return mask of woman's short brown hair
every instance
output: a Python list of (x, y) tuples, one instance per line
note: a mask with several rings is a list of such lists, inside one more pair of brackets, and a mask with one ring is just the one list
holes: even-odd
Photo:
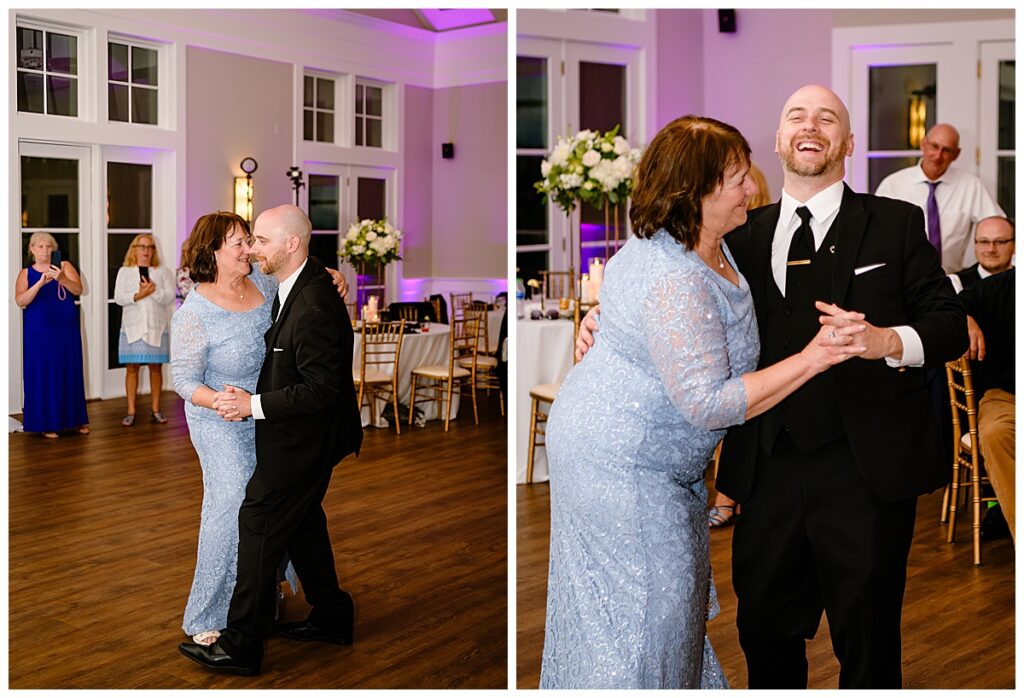
[(195, 283), (215, 282), (217, 278), (217, 270), (215, 252), (220, 249), (233, 226), (239, 226), (247, 238), (250, 234), (249, 224), (240, 216), (231, 212), (219, 211), (200, 217), (196, 222), (189, 236), (182, 246), (181, 266), (188, 268), (190, 279)]
[(154, 236), (149, 233), (140, 233), (134, 237), (125, 255), (122, 266), (131, 267), (138, 266), (137, 257), (137, 245), (141, 239), (148, 238), (154, 246), (150, 260), (150, 267), (160, 267), (159, 255)]
[(629, 214), (634, 233), (641, 238), (649, 238), (662, 228), (689, 250), (695, 248), (701, 227), (702, 201), (723, 183), (726, 170), (734, 166), (749, 164), (750, 146), (737, 129), (715, 119), (687, 114), (671, 122), (659, 132), (645, 150), (637, 169), (635, 186)]

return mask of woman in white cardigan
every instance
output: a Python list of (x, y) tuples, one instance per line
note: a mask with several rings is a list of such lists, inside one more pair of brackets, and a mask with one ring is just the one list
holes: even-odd
[(123, 426), (131, 426), (135, 423), (137, 393), (140, 366), (146, 363), (149, 367), (152, 404), (151, 420), (162, 425), (167, 421), (160, 411), (160, 398), (162, 387), (162, 364), (169, 363), (169, 321), (174, 309), (175, 287), (174, 272), (169, 268), (161, 265), (154, 239), (150, 234), (142, 233), (134, 238), (126, 254), (116, 280), (114, 298), (116, 303), (124, 308), (118, 344), (118, 361), (126, 366), (127, 415), (121, 420)]

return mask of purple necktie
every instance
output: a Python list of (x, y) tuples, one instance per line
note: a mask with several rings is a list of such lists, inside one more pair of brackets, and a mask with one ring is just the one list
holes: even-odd
[(933, 182), (929, 181), (928, 185), (930, 188), (926, 206), (928, 235), (929, 240), (939, 253), (940, 259), (940, 263), (942, 254), (941, 247), (941, 231), (938, 206), (935, 193), (937, 186), (942, 182)]

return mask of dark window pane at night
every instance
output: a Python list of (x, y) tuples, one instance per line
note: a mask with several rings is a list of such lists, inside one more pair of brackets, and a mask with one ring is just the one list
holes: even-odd
[(548, 242), (547, 223), (547, 199), (535, 190), (533, 184), (541, 179), (540, 165), (543, 158), (539, 156), (516, 156), (516, 221), (518, 245), (543, 244)]
[(132, 46), (132, 62), (131, 66), (132, 82), (136, 84), (155, 86), (158, 84), (158, 59), (156, 50), (137, 47)]
[(152, 166), (143, 164), (108, 162), (107, 169), (107, 195), (108, 229), (150, 229), (152, 225)]
[(999, 66), (999, 104), (998, 149), (1003, 150), (1015, 150), (1015, 61), (1000, 61)]
[(305, 109), (303, 113), (303, 136), (304, 140), (310, 141), (314, 140), (314, 112), (310, 109)]
[(312, 107), (314, 104), (314, 78), (311, 76), (304, 76), (303, 95), (303, 105), (306, 107)]
[(309, 214), (314, 230), (339, 230), (339, 180), (337, 176), (311, 174), (309, 178)]
[(885, 177), (901, 169), (915, 165), (919, 159), (915, 156), (911, 157), (877, 157), (869, 158), (868, 162), (869, 174), (869, 191), (874, 192)]
[(339, 259), (337, 253), (339, 236), (336, 234), (315, 234), (311, 236), (309, 250), (310, 256), (317, 258), (326, 268), (337, 269), (339, 265)]
[(131, 242), (137, 233), (133, 232), (131, 233), (116, 233), (107, 235), (107, 245), (108, 249), (107, 256), (107, 298), (113, 299), (116, 279), (119, 270), (123, 263), (125, 256), (129, 249)]
[(43, 70), (43, 33), (39, 30), (19, 27), (17, 31), (17, 67), (38, 70)]
[(355, 145), (363, 145), (363, 119), (357, 116), (355, 119)]
[(382, 179), (359, 177), (357, 183), (357, 215), (360, 220), (369, 218), (376, 220), (384, 218), (386, 214), (386, 181)]
[(579, 65), (580, 97), (580, 128), (605, 132), (620, 124), (620, 133), (625, 136), (627, 132), (627, 125), (625, 121), (626, 73), (624, 66), (580, 61)]
[(366, 146), (382, 148), (382, 121), (379, 119), (366, 118)]
[(44, 113), (43, 85), (43, 78), (41, 74), (17, 72), (18, 111), (34, 113)]
[(317, 86), (316, 93), (316, 107), (320, 109), (334, 110), (334, 98), (335, 96), (334, 81), (329, 79), (317, 78), (316, 82)]
[(322, 112), (318, 111), (316, 114), (316, 127), (317, 135), (316, 140), (322, 142), (334, 142), (333, 132), (334, 128), (334, 114), (331, 112)]
[(1008, 218), (1015, 220), (1015, 156), (998, 157), (997, 192), (998, 203)]
[(892, 150), (917, 149), (920, 144), (910, 130), (911, 105), (919, 108), (923, 104), (925, 117), (922, 130), (918, 128), (918, 134), (923, 134), (935, 124), (937, 98), (936, 89), (936, 66), (932, 64), (915, 65), (876, 66), (869, 69), (869, 115), (868, 150)]
[(78, 160), (21, 156), (21, 174), (24, 228), (77, 228), (79, 224), (79, 189)]
[(53, 76), (47, 76), (47, 98), (48, 104), (47, 113), (66, 116), (77, 116), (77, 92), (78, 80)]
[(517, 57), (517, 113), (516, 120), (518, 148), (547, 148), (547, 61), (541, 58)]
[(156, 89), (150, 89), (138, 87), (132, 87), (132, 120), (134, 123), (153, 124), (157, 124), (158, 120), (158, 93)]
[(114, 84), (108, 84), (108, 116), (111, 121), (129, 122), (129, 117), (128, 96), (129, 90), (128, 85)]
[(371, 116), (382, 116), (382, 87), (365, 86), (366, 104), (366, 109), (365, 114)]
[(47, 32), (46, 37), (47, 50), (46, 55), (47, 71), (63, 73), (77, 76), (77, 38), (75, 37), (51, 32)]
[(108, 79), (123, 82), (128, 82), (128, 47), (127, 45), (110, 42), (108, 45)]

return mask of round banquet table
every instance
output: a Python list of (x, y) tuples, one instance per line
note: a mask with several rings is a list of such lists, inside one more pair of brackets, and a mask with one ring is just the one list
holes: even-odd
[[(573, 321), (565, 319), (551, 320), (536, 320), (522, 319), (517, 321), (516, 400), (517, 421), (516, 436), (516, 483), (525, 483), (528, 457), (531, 407), (530, 389), (541, 383), (557, 383), (563, 380), (572, 366)], [(546, 453), (544, 447), (538, 447), (534, 457), (533, 482), (544, 482), (548, 480)], [(541, 410), (548, 409), (542, 403)]]
[[(428, 323), (429, 331), (420, 333), (404, 333), (399, 364), (398, 398), (401, 405), (408, 405), (412, 381), (411, 371), (416, 368), (429, 365), (447, 365), (448, 361), (450, 327), (444, 324)], [(357, 376), (360, 369), (362, 336), (358, 327), (355, 331), (353, 350), (353, 370)], [(418, 404), (427, 421), (442, 418), (435, 402), (422, 402)], [(383, 400), (377, 400), (375, 413), (377, 420), (374, 426), (388, 428), (388, 424), (381, 416), (383, 408), (389, 403)], [(370, 425), (370, 409), (368, 404), (364, 404), (361, 411), (363, 427)], [(453, 391), (452, 399), (451, 418), (455, 419), (458, 413), (459, 403), (459, 396)], [(389, 375), (392, 371), (386, 370)], [(403, 426), (408, 423), (403, 421)]]

